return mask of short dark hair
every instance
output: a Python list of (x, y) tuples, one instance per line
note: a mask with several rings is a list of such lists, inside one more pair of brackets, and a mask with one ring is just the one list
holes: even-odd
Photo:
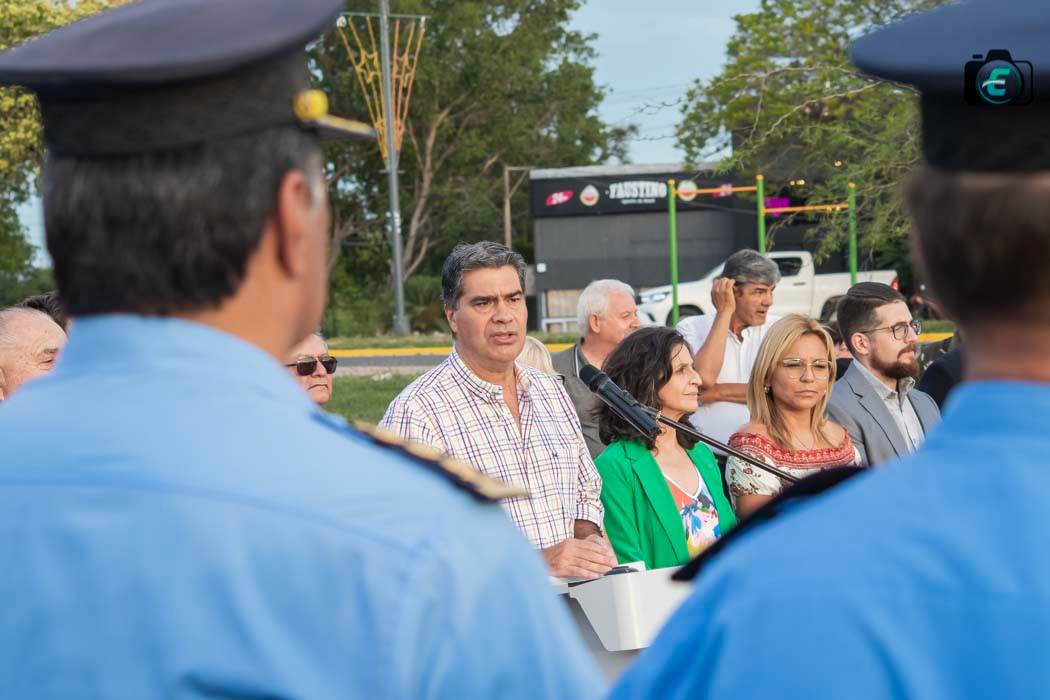
[[(640, 403), (656, 408), (661, 408), (657, 394), (672, 377), (672, 357), (679, 346), (689, 347), (682, 335), (676, 329), (660, 327), (645, 327), (637, 330), (627, 336), (607, 358), (602, 369), (614, 383), (637, 399)], [(642, 436), (606, 406), (602, 404), (597, 411), (599, 423), (599, 438), (607, 445), (618, 439), (637, 439), (642, 441), (649, 450), (653, 449), (655, 442)], [(677, 442), (687, 450), (696, 445), (696, 439), (677, 431)], [(687, 421), (687, 415), (680, 420)]]
[(779, 282), (781, 277), (778, 265), (764, 255), (752, 249), (742, 249), (729, 256), (724, 264), (722, 273), (718, 277), (732, 279), (740, 286), (747, 284), (760, 284), (775, 287)]
[(877, 309), (888, 304), (907, 301), (902, 294), (888, 285), (874, 282), (861, 282), (852, 286), (838, 302), (836, 312), (837, 322), (842, 339), (851, 353), (855, 352), (851, 340), (854, 333), (869, 330), (875, 326)]
[(56, 291), (53, 290), (48, 292), (31, 296), (23, 300), (16, 305), (17, 308), (26, 308), (40, 311), (50, 316), (54, 322), (65, 330), (68, 324), (68, 318), (63, 304)]
[(825, 329), (831, 338), (832, 344), (836, 345), (844, 341), (837, 322), (830, 322), (828, 323), (822, 324)]
[(319, 167), (320, 147), (316, 137), (292, 127), (281, 127), (187, 148), (110, 158), (52, 157), (45, 161), (43, 195), (46, 236), (59, 294), (72, 316), (119, 312), (160, 315), (213, 308), (236, 292), (243, 280), (248, 260), (258, 247), (266, 220), (275, 209), (277, 188), (287, 172)]
[(1044, 322), (1050, 319), (1050, 215), (1050, 177), (1044, 172), (1018, 173), (947, 172), (924, 165), (912, 177), (904, 188), (907, 207), (915, 225), (913, 240), (918, 265), (938, 301), (950, 318), (962, 323), (1000, 319)]
[(444, 306), (448, 309), (456, 309), (463, 294), (463, 278), (465, 273), (478, 269), (493, 269), (508, 266), (513, 267), (518, 275), (522, 290), (524, 293), (526, 265), (522, 256), (504, 245), (489, 241), (481, 241), (472, 243), (461, 243), (456, 245), (443, 264), (442, 273), (442, 294)]

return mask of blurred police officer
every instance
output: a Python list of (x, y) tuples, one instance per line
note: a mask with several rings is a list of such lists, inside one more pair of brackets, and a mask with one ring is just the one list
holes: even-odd
[(0, 54), (0, 83), (25, 85), (39, 95), (48, 155), (43, 172), (45, 227), (59, 292), (76, 322), (58, 369), (6, 403), (0, 420), (0, 550), (3, 559), (0, 685), (4, 697), (268, 697), (272, 698), (584, 696), (598, 689), (594, 669), (545, 578), (541, 562), (489, 498), (502, 490), (466, 469), (454, 478), (440, 466), (326, 419), (280, 365), (293, 345), (319, 324), (324, 303), (328, 205), (318, 136), (371, 135), (367, 126), (329, 116), (323, 94), (308, 90), (304, 45), (334, 23), (343, 0), (147, 0), (104, 13)]
[(1050, 18), (1044, 1), (1028, 0), (1006, 3), (983, 1), (958, 3), (907, 19), (856, 41), (851, 52), (856, 65), (874, 76), (915, 85), (922, 93), (924, 163), (907, 188), (907, 198), (915, 224), (915, 250), (938, 297), (967, 338), (967, 383), (956, 389), (943, 421), (914, 455), (854, 479), (742, 537), (700, 571), (695, 592), (619, 688), (615, 697), (942, 698), (1030, 698), (1050, 696), (1050, 667), (1044, 661), (1050, 641), (1050, 483), (1046, 473), (1050, 444), (1045, 417), (1050, 414), (1050, 107)]

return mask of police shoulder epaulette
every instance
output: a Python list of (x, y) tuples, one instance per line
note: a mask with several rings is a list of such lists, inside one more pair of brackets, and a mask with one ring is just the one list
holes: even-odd
[(860, 467), (839, 467), (821, 471), (811, 476), (802, 479), (784, 490), (749, 516), (741, 521), (731, 530), (717, 540), (694, 559), (680, 568), (672, 575), (672, 579), (678, 581), (691, 581), (724, 550), (731, 547), (745, 535), (759, 529), (783, 513), (791, 506), (802, 500), (819, 495), (848, 479), (867, 470)]
[(480, 500), (493, 501), (530, 496), (529, 492), (523, 488), (500, 481), (478, 471), (466, 463), (448, 456), (436, 449), (420, 443), (405, 440), (395, 433), (360, 421), (354, 421), (352, 428), (366, 436), (375, 444), (384, 448), (398, 451), (424, 466), (440, 473), (455, 485), (467, 491)]

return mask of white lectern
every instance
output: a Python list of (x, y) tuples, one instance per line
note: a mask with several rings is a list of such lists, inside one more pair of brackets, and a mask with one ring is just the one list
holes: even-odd
[(664, 623), (693, 588), (690, 584), (671, 581), (675, 568), (653, 570), (612, 575), (571, 585), (561, 582), (555, 585), (556, 590), (564, 595), (583, 638), (597, 661), (605, 677), (610, 680), (617, 678), (636, 656), (639, 650), (648, 646)]

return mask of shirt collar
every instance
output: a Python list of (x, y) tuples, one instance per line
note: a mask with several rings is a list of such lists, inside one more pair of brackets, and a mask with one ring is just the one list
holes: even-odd
[(77, 318), (71, 328), (68, 340), (54, 371), (56, 375), (146, 374), (161, 379), (212, 382), (226, 392), (236, 385), (291, 404), (300, 403), (306, 408), (313, 407), (313, 403), (284, 367), (260, 348), (230, 334), (200, 323), (167, 317), (151, 317), (128, 314), (109, 314)]
[(896, 391), (888, 387), (869, 370), (865, 365), (855, 359), (853, 363), (861, 373), (871, 384), (875, 388), (879, 395), (883, 400), (893, 398), (903, 402), (909, 392), (915, 385), (915, 378), (907, 377), (898, 380), (897, 385), (898, 389)]
[[(767, 313), (766, 321), (760, 325), (747, 326), (741, 330), (741, 335), (743, 339), (747, 339), (757, 335), (761, 336), (768, 327), (781, 318), (781, 316), (775, 316)], [(728, 334), (739, 342), (742, 338), (739, 338), (730, 330)]]
[[(503, 388), (499, 385), (488, 382), (478, 377), (466, 364), (454, 346), (449, 356), (448, 361), (455, 377), (463, 382), (466, 387), (474, 393), (482, 397), (503, 401)], [(516, 362), (514, 366), (519, 395), (527, 394), (531, 381), (527, 372), (523, 372)]]

